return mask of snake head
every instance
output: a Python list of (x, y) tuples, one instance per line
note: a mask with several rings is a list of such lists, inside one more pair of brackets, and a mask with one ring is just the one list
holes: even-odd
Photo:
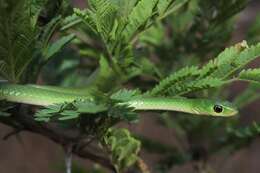
[(218, 101), (207, 99), (197, 99), (193, 105), (193, 111), (198, 114), (201, 114), (215, 116), (221, 116), (225, 117), (232, 116), (236, 115), (238, 112), (237, 108), (231, 103), (227, 101)]
[(209, 111), (213, 113), (210, 115), (219, 116), (233, 116), (237, 114), (238, 112), (237, 108), (231, 103), (226, 101), (216, 101), (215, 103), (213, 102), (211, 107), (211, 111)]

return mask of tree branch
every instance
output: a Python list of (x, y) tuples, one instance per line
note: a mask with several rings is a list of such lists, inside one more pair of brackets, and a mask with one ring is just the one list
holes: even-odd
[[(10, 117), (0, 117), (0, 122), (4, 124), (20, 130), (27, 131), (44, 136), (56, 143), (60, 145), (65, 146), (69, 144), (73, 144), (73, 146), (76, 146), (85, 141), (87, 137), (79, 131), (79, 129), (66, 130), (66, 129), (58, 127), (53, 123), (43, 123), (35, 121), (33, 117), (31, 116), (33, 113), (30, 106), (26, 105), (19, 105), (16, 109), (12, 109)], [(87, 150), (82, 147), (73, 147), (72, 152), (82, 158), (91, 160), (109, 169), (114, 171), (115, 170), (109, 159), (103, 156), (97, 155)]]

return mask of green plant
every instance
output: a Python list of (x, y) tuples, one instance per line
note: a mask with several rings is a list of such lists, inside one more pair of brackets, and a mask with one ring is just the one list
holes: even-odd
[[(167, 172), (174, 164), (182, 164), (191, 160), (199, 159), (204, 160), (208, 156), (225, 148), (239, 148), (259, 134), (258, 124), (239, 130), (239, 116), (230, 119), (189, 116), (179, 113), (174, 117), (167, 113), (158, 114), (158, 121), (166, 127), (175, 129), (179, 137), (192, 144), (190, 148), (181, 152), (175, 147), (166, 146), (138, 136), (134, 138), (130, 132), (125, 129), (116, 128), (111, 126), (123, 121), (131, 123), (138, 122), (139, 116), (133, 109), (126, 106), (117, 104), (119, 100), (128, 100), (134, 97), (144, 96), (195, 97), (220, 98), (227, 99), (229, 92), (226, 87), (236, 81), (245, 81), (250, 83), (247, 89), (234, 99), (235, 104), (241, 108), (259, 98), (260, 68), (250, 69), (245, 66), (260, 56), (260, 46), (258, 28), (258, 20), (250, 30), (246, 39), (250, 41), (251, 45), (244, 41), (224, 49), (230, 39), (237, 18), (233, 17), (247, 5), (247, 0), (224, 1), (200, 0), (89, 0), (87, 8), (82, 10), (75, 8), (66, 0), (53, 1), (49, 0), (21, 0), (17, 2), (13, 0), (0, 0), (0, 73), (2, 78), (12, 83), (35, 84), (40, 81), (46, 84), (52, 84), (62, 86), (89, 86), (88, 90), (95, 99), (87, 101), (77, 100), (68, 103), (40, 108), (35, 112), (32, 106), (17, 104), (1, 103), (1, 122), (20, 130), (25, 130), (40, 134), (66, 147), (70, 146), (74, 154), (94, 161), (105, 167), (118, 172), (123, 172), (138, 161), (140, 146), (142, 142), (149, 151), (163, 153), (163, 160), (156, 165), (161, 172)], [(208, 144), (206, 154), (199, 154), (198, 158), (194, 156), (201, 147), (200, 143), (207, 140), (212, 139)], [(90, 151), (92, 145), (101, 152), (109, 157), (103, 157)], [(66, 131), (73, 130), (75, 135), (71, 136)], [(200, 142), (195, 139), (200, 135)], [(47, 76), (51, 71), (53, 76)]]

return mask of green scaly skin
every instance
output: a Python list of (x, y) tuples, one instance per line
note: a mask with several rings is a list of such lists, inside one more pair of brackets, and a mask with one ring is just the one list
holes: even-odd
[[(84, 100), (85, 99), (93, 99), (90, 93), (87, 88), (66, 88), (49, 86), (29, 85), (20, 85), (4, 83), (0, 83), (0, 100), (6, 100), (12, 102), (28, 104), (42, 106), (46, 106), (54, 104), (67, 102), (71, 102), (78, 99)], [(136, 110), (157, 110), (176, 111), (188, 113), (201, 115), (224, 116), (232, 116), (238, 113), (237, 109), (228, 102), (222, 102), (206, 99), (198, 99), (178, 98), (156, 97), (139, 97), (129, 101), (120, 103), (122, 104), (126, 104), (132, 107)], [(214, 108), (217, 106), (222, 108), (221, 112), (216, 112)]]

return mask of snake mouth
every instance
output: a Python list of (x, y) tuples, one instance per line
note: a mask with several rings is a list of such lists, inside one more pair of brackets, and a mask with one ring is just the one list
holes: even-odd
[(239, 112), (239, 111), (235, 109), (233, 110), (228, 113), (221, 114), (218, 116), (227, 116), (225, 117), (233, 116), (237, 115)]
[(230, 116), (233, 116), (239, 113), (239, 111), (238, 110), (234, 110), (233, 113), (230, 114)]

